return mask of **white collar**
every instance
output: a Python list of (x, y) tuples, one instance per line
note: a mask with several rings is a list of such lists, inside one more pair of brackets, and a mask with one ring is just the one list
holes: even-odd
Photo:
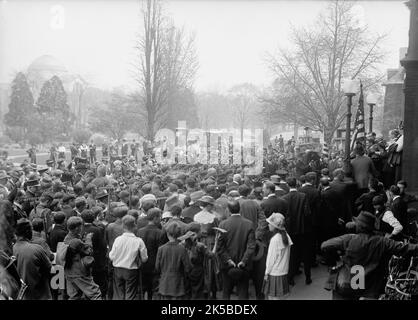
[(307, 183), (302, 184), (302, 187), (307, 186), (312, 186), (312, 184), (307, 182)]
[(324, 191), (329, 189), (331, 187), (329, 186), (328, 186), (323, 189)]
[(295, 188), (291, 188), (290, 187), (289, 192), (297, 192), (297, 189)]
[(395, 199), (400, 198), (400, 195), (396, 195), (396, 197), (395, 195), (392, 201), (397, 200)]
[(267, 198), (275, 197), (276, 195), (273, 193), (272, 193), (268, 195)]

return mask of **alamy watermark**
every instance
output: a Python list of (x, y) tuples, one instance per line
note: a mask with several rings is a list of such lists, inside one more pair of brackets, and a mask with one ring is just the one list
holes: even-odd
[(248, 166), (248, 174), (253, 175), (257, 175), (262, 173), (263, 161), (263, 129), (210, 129), (206, 130), (198, 129), (187, 129), (186, 125), (186, 121), (178, 121), (178, 127), (175, 132), (166, 128), (158, 130), (155, 137), (156, 145), (153, 149), (155, 154), (155, 160), (159, 163), (171, 165), (176, 163), (183, 164), (234, 165), (244, 165)]

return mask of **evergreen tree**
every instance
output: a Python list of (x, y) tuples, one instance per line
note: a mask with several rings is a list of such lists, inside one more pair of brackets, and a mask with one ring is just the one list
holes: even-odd
[(60, 136), (66, 136), (70, 131), (70, 127), (74, 120), (74, 116), (71, 114), (69, 106), (67, 103), (67, 95), (64, 89), (62, 82), (59, 77), (53, 76), (52, 78), (44, 83), (37, 101), (37, 107), (39, 118), (39, 132), (47, 142), (55, 139)]
[(34, 113), (35, 110), (33, 97), (25, 75), (20, 71), (16, 76), (12, 83), (12, 92), (9, 106), (9, 110), (4, 117), (4, 121), (10, 134), (13, 132), (13, 140), (18, 141), (26, 138), (27, 135), (31, 126), (31, 117)]

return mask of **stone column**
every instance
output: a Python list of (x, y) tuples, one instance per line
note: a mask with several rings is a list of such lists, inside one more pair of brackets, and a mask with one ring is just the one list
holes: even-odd
[(401, 60), (401, 64), (405, 69), (406, 74), (404, 86), (405, 100), (404, 123), (404, 140), (402, 164), (402, 171), (403, 179), (407, 181), (409, 191), (418, 194), (418, 188), (418, 107), (418, 0), (411, 0), (406, 4), (410, 10), (410, 19), (409, 44), (407, 54), (405, 58)]

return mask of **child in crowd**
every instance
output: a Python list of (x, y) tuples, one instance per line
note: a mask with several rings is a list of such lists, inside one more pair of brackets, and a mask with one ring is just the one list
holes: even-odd
[(187, 293), (186, 286), (187, 275), (190, 273), (191, 267), (189, 255), (185, 247), (181, 245), (177, 239), (181, 234), (181, 229), (178, 223), (173, 223), (168, 226), (166, 230), (169, 242), (158, 248), (155, 267), (156, 271), (160, 276), (159, 287), (159, 294), (162, 300), (171, 300), (184, 299)]
[(288, 276), (290, 253), (290, 248), (293, 243), (286, 231), (284, 226), (285, 222), (285, 217), (279, 213), (273, 213), (267, 220), (270, 231), (274, 233), (269, 245), (266, 263), (265, 280), (264, 293), (269, 300), (278, 300), (287, 298), (288, 294), (290, 293), (288, 280)]

